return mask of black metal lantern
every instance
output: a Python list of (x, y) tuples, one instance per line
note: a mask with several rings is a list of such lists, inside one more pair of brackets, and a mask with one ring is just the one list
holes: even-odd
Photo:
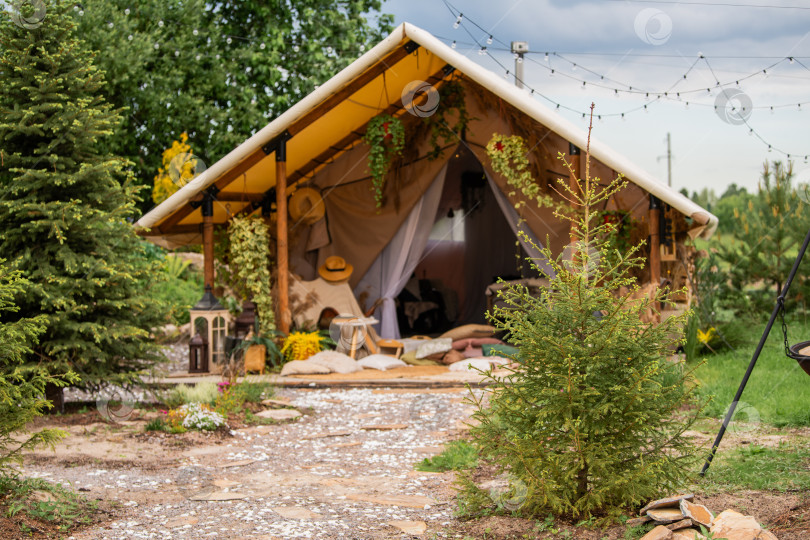
[(208, 347), (208, 341), (204, 336), (198, 333), (189, 341), (189, 373), (207, 373), (209, 370)]

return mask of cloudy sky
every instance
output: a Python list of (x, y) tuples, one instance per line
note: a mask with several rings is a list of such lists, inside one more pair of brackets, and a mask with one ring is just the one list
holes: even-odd
[[(386, 0), (383, 11), (394, 14), (396, 23), (407, 21), (424, 28), (486, 68), (502, 75), (514, 71), (515, 60), (508, 50), (511, 40), (528, 41), (531, 52), (524, 62), (524, 79), (540, 102), (554, 109), (559, 104), (560, 114), (585, 128), (588, 122), (581, 115), (593, 100), (604, 119), (595, 122), (595, 135), (666, 183), (666, 135), (672, 133), (672, 187), (691, 191), (711, 187), (720, 195), (731, 182), (755, 189), (765, 160), (786, 160), (789, 153), (800, 181), (810, 181), (810, 124), (810, 4), (805, 0), (498, 0)], [(464, 15), (454, 29), (459, 13)]]

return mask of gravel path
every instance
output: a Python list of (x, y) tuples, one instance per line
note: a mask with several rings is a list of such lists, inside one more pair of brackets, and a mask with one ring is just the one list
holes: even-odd
[[(153, 436), (143, 434), (143, 421), (70, 427), (71, 435), (57, 448), (57, 455), (40, 452), (27, 463), (26, 474), (71, 484), (89, 497), (120, 502), (111, 521), (71, 536), (76, 539), (287, 538), (408, 538), (426, 527), (427, 536), (445, 537), (443, 530), (454, 523), (452, 475), (415, 472), (413, 464), (440, 451), (443, 443), (458, 436), (470, 411), (464, 401), (467, 389), (417, 390), (410, 389), (284, 390), (278, 395), (306, 414), (295, 422), (236, 429), (228, 436), (186, 434), (181, 442), (177, 435)], [(190, 441), (184, 449), (176, 444)]]

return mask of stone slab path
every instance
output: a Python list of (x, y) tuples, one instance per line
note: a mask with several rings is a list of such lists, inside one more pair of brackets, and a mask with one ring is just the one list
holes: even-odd
[(443, 537), (454, 522), (452, 473), (433, 474), (414, 471), (414, 464), (440, 451), (444, 443), (458, 436), (471, 409), (463, 402), (467, 389), (359, 389), (303, 390), (283, 389), (278, 393), (305, 414), (288, 422), (234, 430), (231, 437), (209, 441), (202, 435), (197, 443), (180, 449), (135, 433), (144, 429), (140, 422), (128, 422), (129, 435), (85, 430), (107, 446), (92, 459), (81, 459), (80, 433), (70, 437), (54, 458), (41, 453), (26, 465), (25, 474), (71, 484), (89, 497), (117, 501), (120, 505), (112, 520), (69, 537), (78, 540), (100, 539), (309, 538), (384, 538)]

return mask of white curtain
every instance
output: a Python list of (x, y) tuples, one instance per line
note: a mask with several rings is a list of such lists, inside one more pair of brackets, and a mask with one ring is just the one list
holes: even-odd
[(421, 259), (431, 231), (433, 227), (442, 193), (447, 166), (446, 164), (439, 172), (423, 195), (415, 205), (407, 218), (395, 235), (377, 258), (354, 290), (357, 298), (365, 292), (370, 303), (381, 297), (383, 302), (373, 316), (379, 320), (379, 334), (384, 339), (398, 339), (400, 335), (396, 310), (395, 299), (405, 286)]
[[(503, 193), (488, 173), (486, 173), (488, 184), (495, 196), (496, 201), (513, 232), (519, 240), (524, 250), (539, 268), (549, 277), (555, 277), (555, 273), (552, 267), (548, 264), (547, 259), (535, 246), (542, 249), (544, 246), (525, 222), (521, 222), (519, 217), (513, 205)], [(528, 237), (529, 241), (520, 233), (524, 233)]]

